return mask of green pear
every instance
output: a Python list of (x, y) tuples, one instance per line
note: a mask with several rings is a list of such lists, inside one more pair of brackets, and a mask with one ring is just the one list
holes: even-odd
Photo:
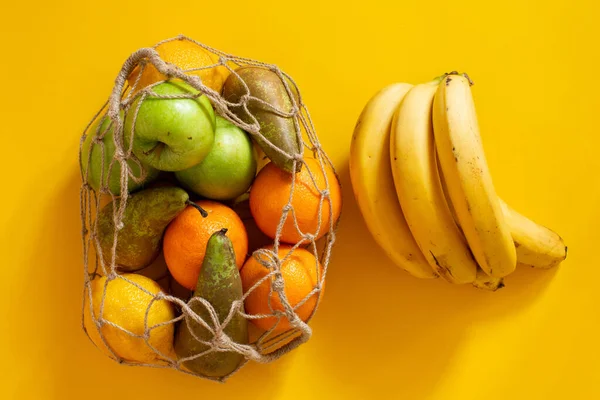
[[(121, 164), (115, 160), (109, 175), (110, 164), (113, 160), (116, 148), (114, 142), (114, 124), (105, 114), (94, 122), (90, 127), (82, 147), (81, 160), (81, 166), (85, 175), (87, 172), (87, 182), (97, 193), (100, 188), (102, 179), (102, 184), (107, 186), (110, 192), (114, 195), (120, 195), (121, 187)], [(133, 159), (134, 155), (132, 153), (132, 158), (127, 160), (127, 164), (133, 176), (129, 176), (128, 181), (128, 193), (137, 190), (156, 179), (160, 172), (146, 164), (137, 162)], [(100, 144), (94, 144), (92, 140), (106, 131), (102, 140), (104, 147), (104, 157), (102, 151)], [(145, 178), (138, 182), (132, 177), (141, 178)]]
[[(244, 66), (235, 70), (236, 74), (230, 74), (223, 86), (222, 95), (225, 100), (234, 103), (239, 103), (247, 93), (253, 97), (248, 100), (246, 107), (238, 106), (231, 107), (232, 111), (243, 121), (250, 124), (254, 123), (252, 116), (259, 122), (261, 136), (254, 136), (255, 141), (273, 163), (280, 168), (288, 172), (293, 172), (294, 156), (302, 153), (303, 143), (298, 140), (294, 119), (290, 117), (285, 117), (277, 114), (272, 108), (287, 112), (292, 109), (292, 101), (281, 78), (274, 72), (264, 67), (252, 66)], [(298, 104), (298, 95), (295, 91), (295, 87), (288, 79), (288, 84)], [(287, 153), (289, 157), (284, 155), (273, 149), (271, 145)], [(300, 171), (302, 163), (297, 163), (295, 171)], [(265, 102), (273, 107), (266, 106), (261, 101)]]
[(175, 172), (175, 176), (184, 187), (203, 197), (215, 200), (231, 200), (246, 192), (250, 186), (256, 174), (256, 161), (254, 157), (254, 151), (252, 142), (247, 133), (224, 118), (217, 116), (215, 142), (210, 152), (202, 162), (186, 170)]
[[(157, 96), (150, 95), (143, 99), (139, 97), (132, 104), (125, 119), (125, 133), (129, 138), (133, 133), (133, 152), (139, 159), (158, 170), (167, 171), (176, 171), (189, 168), (201, 162), (208, 154), (214, 144), (214, 133), (216, 126), (216, 118), (214, 110), (207, 96), (200, 95), (198, 91), (185, 82), (173, 79), (154, 86), (152, 90)], [(163, 96), (197, 95), (195, 98), (159, 98)]]
[[(140, 191), (133, 194), (128, 198), (122, 221), (124, 227), (118, 232), (115, 262), (120, 270), (131, 272), (143, 268), (151, 264), (158, 257), (160, 250), (160, 244), (165, 230), (169, 223), (186, 208), (189, 198), (188, 193), (179, 187), (157, 187)], [(97, 220), (96, 228), (102, 256), (107, 264), (111, 263), (114, 231), (113, 209), (115, 202), (111, 202), (100, 210)]]
[[(218, 316), (219, 323), (222, 324), (229, 314), (233, 302), (242, 298), (243, 294), (241, 279), (235, 261), (235, 255), (232, 243), (226, 235), (227, 229), (222, 229), (212, 234), (207, 244), (206, 253), (192, 299), (188, 303), (193, 311), (215, 331), (215, 326), (208, 310), (204, 305), (193, 298), (198, 296), (209, 302)], [(244, 360), (244, 356), (233, 351), (213, 351), (204, 355), (189, 360), (182, 363), (190, 371), (206, 376), (221, 378), (225, 377), (237, 369)], [(178, 327), (174, 343), (175, 351), (179, 359), (196, 356), (210, 349), (195, 338), (208, 342), (214, 340), (214, 335), (202, 325), (188, 316)], [(248, 328), (246, 319), (236, 312), (223, 329), (223, 333), (229, 337), (231, 341), (240, 344), (248, 344)]]

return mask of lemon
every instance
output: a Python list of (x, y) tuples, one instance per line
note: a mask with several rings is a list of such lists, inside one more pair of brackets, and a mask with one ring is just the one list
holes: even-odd
[[(91, 295), (95, 319), (105, 321), (101, 328), (101, 332), (106, 342), (118, 357), (131, 362), (147, 363), (154, 364), (159, 363), (162, 359), (145, 341), (145, 320), (148, 307), (147, 326), (149, 330), (148, 343), (167, 358), (174, 359), (173, 341), (174, 337), (174, 324), (168, 324), (152, 329), (155, 325), (175, 319), (175, 312), (171, 303), (162, 299), (151, 304), (153, 297), (161, 291), (161, 287), (153, 280), (144, 276), (136, 274), (124, 274), (106, 283), (107, 277), (95, 278), (91, 283)], [(90, 338), (98, 348), (110, 356), (110, 352), (104, 343), (92, 316), (89, 303), (89, 291), (85, 291), (84, 326)], [(106, 291), (102, 315), (100, 317), (100, 309), (106, 284)], [(152, 294), (148, 293), (122, 278), (128, 279)], [(112, 326), (108, 322), (116, 325), (123, 329)]]

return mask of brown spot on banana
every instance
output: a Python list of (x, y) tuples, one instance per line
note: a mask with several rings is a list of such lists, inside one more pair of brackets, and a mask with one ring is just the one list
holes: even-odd
[(496, 278), (488, 276), (484, 271), (479, 268), (477, 274), (475, 281), (471, 284), (476, 288), (493, 292), (504, 287), (505, 287), (504, 280), (503, 278)]
[(436, 265), (436, 271), (439, 275), (444, 277), (449, 276), (450, 278), (451, 279), (445, 278), (450, 281), (453, 280), (454, 276), (451, 269), (445, 265), (441, 264), (445, 264), (442, 259), (440, 263), (440, 261), (430, 249), (430, 253)]
[(467, 73), (463, 73), (462, 76), (466, 78), (469, 83), (470, 86), (473, 86), (474, 85), (474, 81), (471, 79)]

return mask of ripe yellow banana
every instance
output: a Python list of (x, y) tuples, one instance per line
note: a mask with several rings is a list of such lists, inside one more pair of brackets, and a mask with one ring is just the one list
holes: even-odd
[[(504, 217), (511, 233), (516, 250), (517, 258), (517, 268), (525, 266), (529, 266), (537, 268), (548, 269), (556, 266), (566, 259), (567, 253), (567, 248), (562, 239), (558, 234), (547, 228), (536, 223), (513, 209), (500, 198), (500, 203)], [(448, 190), (443, 175), (441, 177), (442, 187), (453, 217), (462, 233), (462, 231), (455, 212), (449, 199)]]
[(439, 85), (435, 96), (433, 111), (434, 134), (439, 162), (445, 178), (450, 198), (467, 241), (476, 260), (485, 273), (492, 277), (504, 277), (516, 269), (516, 249), (494, 188), (481, 141), (476, 112), (468, 78), (458, 75), (447, 75)]
[(419, 278), (434, 278), (438, 276), (428, 264), (415, 241), (404, 218), (395, 192), (390, 163), (389, 138), (392, 117), (399, 104), (412, 85), (404, 83), (397, 83), (385, 87), (376, 93), (368, 102), (363, 109), (355, 127), (351, 144), (349, 162), (350, 176), (355, 197), (368, 229), (375, 240), (393, 262), (412, 275)]
[(532, 266), (538, 268), (551, 268), (556, 266), (566, 259), (567, 253), (567, 249), (562, 238), (557, 234), (551, 230), (534, 222), (526, 217), (520, 214), (507, 205), (504, 201), (500, 200), (501, 207), (509, 228), (516, 247), (517, 259), (519, 263)]
[(391, 161), (394, 183), (402, 211), (415, 240), (429, 264), (441, 276), (451, 283), (470, 283), (475, 280), (477, 267), (464, 236), (456, 225), (443, 193), (437, 167), (432, 122), (432, 106), (439, 79), (431, 82), (414, 86), (403, 99), (393, 118), (390, 137)]

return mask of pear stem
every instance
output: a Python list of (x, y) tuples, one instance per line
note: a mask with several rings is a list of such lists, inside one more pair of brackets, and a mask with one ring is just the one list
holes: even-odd
[(202, 217), (206, 218), (208, 215), (208, 213), (201, 207), (192, 201), (190, 201), (189, 199), (185, 202), (189, 205), (195, 208), (199, 211), (202, 216)]

